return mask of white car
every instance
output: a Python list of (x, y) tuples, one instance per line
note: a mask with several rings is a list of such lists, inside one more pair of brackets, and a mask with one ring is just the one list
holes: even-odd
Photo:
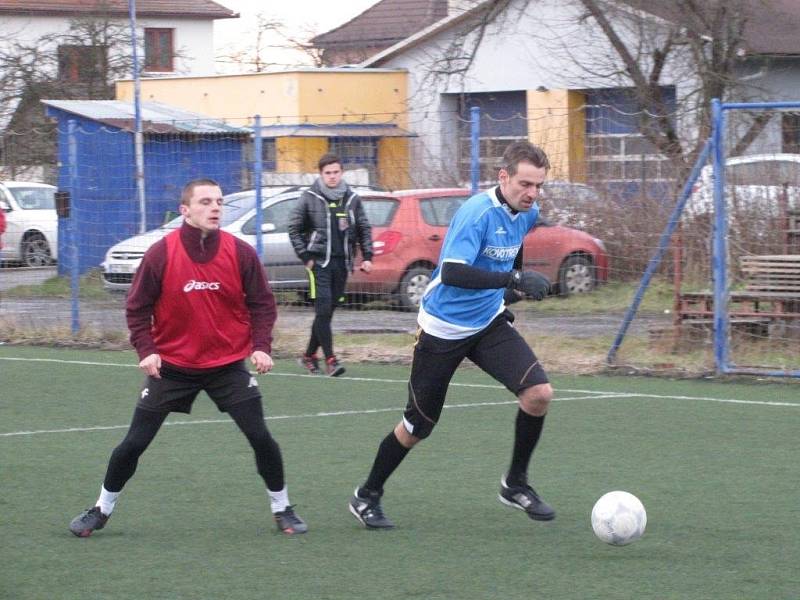
[[(303, 264), (295, 253), (288, 236), (288, 219), (292, 210), (306, 186), (262, 187), (262, 217), (261, 224), (264, 264), (267, 268), (270, 284), (275, 289), (301, 289), (307, 286), (307, 275)], [(180, 216), (158, 228), (119, 242), (108, 250), (102, 263), (104, 284), (107, 289), (128, 289), (145, 252), (149, 247), (182, 224), (184, 218)], [(224, 208), (220, 228), (256, 247), (256, 231), (255, 190), (249, 190), (224, 196)], [(359, 194), (373, 191), (368, 188), (352, 187)]]
[[(725, 170), (725, 192), (730, 218), (740, 216), (744, 218), (761, 215), (776, 217), (781, 214), (781, 197), (786, 189), (786, 209), (793, 210), (800, 209), (800, 154), (777, 153), (738, 156), (727, 158)], [(702, 169), (686, 207), (686, 215), (693, 216), (713, 212), (713, 165), (707, 165)]]
[(57, 259), (58, 244), (57, 240), (58, 222), (55, 207), (55, 187), (47, 184), (13, 181), (0, 182), (0, 210), (5, 211), (6, 223), (6, 231), (2, 236), (3, 247), (0, 251), (0, 260), (7, 261), (22, 262), (25, 266), (36, 267), (49, 265)]

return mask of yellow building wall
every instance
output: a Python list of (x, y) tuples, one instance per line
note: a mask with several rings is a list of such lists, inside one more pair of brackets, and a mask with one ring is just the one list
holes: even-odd
[(585, 102), (584, 93), (568, 90), (553, 90), (543, 91), (529, 90), (527, 94), (528, 128), (528, 140), (544, 148), (551, 162), (550, 178), (582, 182), (586, 182), (585, 149), (585, 111), (581, 108)]
[(284, 138), (276, 138), (276, 173), (317, 173), (319, 159), (328, 149), (328, 138)]
[(409, 146), (407, 138), (382, 138), (378, 143), (378, 163), (377, 167), (379, 184), (389, 189), (405, 189), (411, 187)]
[(406, 129), (408, 121), (406, 106), (407, 91), (406, 72), (382, 72), (372, 73), (356, 70), (346, 72), (319, 70), (312, 72), (303, 72), (298, 79), (298, 110), (299, 114), (312, 116), (315, 123), (390, 123)]
[[(252, 116), (260, 114), (262, 125), (331, 124), (337, 123), (392, 124), (405, 129), (409, 126), (406, 106), (407, 90), (407, 72), (394, 70), (325, 69), (301, 69), (289, 72), (197, 77), (144, 78), (140, 82), (141, 101), (146, 102), (159, 102), (191, 111), (238, 126), (252, 126)], [(327, 138), (292, 138), (276, 139), (276, 171), (281, 173), (316, 172), (318, 158), (328, 150)], [(394, 188), (408, 187), (408, 141), (404, 138), (386, 138), (379, 141), (379, 184)], [(116, 99), (133, 102), (134, 88), (132, 79), (116, 82)], [(401, 170), (395, 168), (399, 163), (407, 166)]]
[[(407, 87), (407, 73), (403, 71), (376, 70), (371, 72), (355, 69), (307, 69), (288, 72), (196, 77), (145, 78), (140, 81), (142, 102), (160, 102), (226, 121), (235, 125), (247, 125), (255, 114), (262, 115), (262, 124), (339, 123), (390, 123), (405, 128), (408, 124), (406, 107)], [(134, 89), (132, 80), (121, 80), (116, 83), (116, 100), (133, 101)]]

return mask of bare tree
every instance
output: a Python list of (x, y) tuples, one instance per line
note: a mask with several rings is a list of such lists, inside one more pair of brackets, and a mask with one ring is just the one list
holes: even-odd
[[(480, 47), (499, 35), (514, 34), (527, 37), (557, 55), (570, 57), (573, 64), (572, 74), (579, 87), (592, 87), (585, 82), (592, 81), (598, 87), (629, 88), (639, 105), (639, 128), (642, 135), (683, 174), (690, 169), (709, 134), (711, 126), (711, 99), (757, 95), (758, 89), (737, 77), (737, 68), (742, 65), (745, 28), (751, 15), (752, 0), (578, 0), (560, 5), (564, 16), (561, 22), (542, 22), (540, 31), (517, 31), (523, 16), (536, 14), (541, 0), (489, 0), (481, 3), (468, 2), (462, 23), (445, 43), (432, 44), (427, 52), (428, 64), (421, 89), (454, 88), (467, 82)], [(749, 122), (738, 130), (731, 153), (742, 153), (769, 122), (769, 112), (749, 116)], [(675, 81), (681, 81), (682, 93), (678, 108), (665, 94), (665, 88)], [(563, 80), (566, 73), (556, 73)], [(547, 69), (540, 61), (538, 68)]]
[[(736, 76), (737, 67), (741, 64), (745, 30), (749, 17), (746, 0), (673, 0), (661, 3), (655, 24), (651, 8), (655, 3), (640, 0), (612, 3), (605, 0), (580, 0), (586, 12), (585, 18), (597, 24), (613, 50), (606, 64), (618, 66), (608, 74), (632, 89), (641, 109), (639, 116), (640, 132), (664, 155), (676, 162), (682, 172), (689, 170), (711, 131), (711, 102), (713, 98), (727, 99), (734, 93), (745, 93), (745, 85)], [(696, 133), (692, 141), (679, 135), (673, 107), (665, 100), (664, 91), (668, 74), (673, 82), (677, 76), (683, 81), (694, 81), (693, 85), (683, 96), (694, 117), (692, 127)], [(742, 153), (765, 127), (769, 119), (769, 112), (754, 116), (735, 142), (732, 154)]]
[(14, 172), (15, 166), (28, 165), (55, 164), (55, 143), (52, 124), (45, 117), (41, 99), (110, 99), (114, 97), (113, 80), (132, 74), (132, 66), (129, 32), (126, 25), (105, 14), (71, 20), (65, 32), (46, 34), (34, 39), (25, 38), (23, 31), (7, 36), (0, 48), (0, 122), (3, 126), (2, 153), (0, 160)]
[(218, 62), (235, 65), (245, 72), (263, 72), (279, 63), (268, 58), (270, 50), (275, 48), (274, 41), (284, 29), (280, 21), (268, 17), (260, 12), (256, 17), (255, 25), (250, 34), (254, 37), (252, 43), (248, 40), (245, 45), (236, 45), (227, 49), (216, 58)]
[(243, 42), (230, 47), (217, 56), (217, 62), (227, 65), (235, 66), (237, 70), (250, 73), (257, 73), (284, 67), (303, 66), (322, 66), (322, 57), (319, 50), (304, 39), (313, 37), (313, 32), (303, 32), (299, 35), (290, 34), (282, 22), (260, 12), (256, 17), (256, 22), (247, 39)]

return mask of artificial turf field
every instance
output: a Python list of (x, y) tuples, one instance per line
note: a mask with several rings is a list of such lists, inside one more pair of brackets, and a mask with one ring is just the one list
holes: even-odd
[[(132, 353), (0, 346), (0, 507), (3, 541), (0, 551), (0, 599), (371, 599), (388, 598), (459, 599), (800, 599), (800, 387), (796, 383), (685, 381), (627, 377), (552, 377), (557, 391), (532, 468), (535, 487), (559, 511), (555, 522), (539, 523), (497, 502), (497, 487), (509, 460), (515, 408), (510, 395), (474, 367), (458, 372), (437, 431), (411, 453), (388, 483), (383, 507), (398, 527), (390, 531), (365, 531), (346, 510), (353, 488), (364, 480), (379, 442), (398, 420), (406, 398), (407, 367), (349, 364), (345, 378), (303, 377), (295, 363), (278, 362), (273, 374), (259, 377), (269, 426), (283, 450), (291, 499), (311, 529), (305, 536), (283, 537), (274, 527), (249, 446), (233, 424), (202, 394), (191, 415), (172, 415), (139, 464), (106, 528), (87, 539), (77, 539), (66, 529), (71, 518), (96, 500), (110, 451), (124, 436), (142, 378)], [(649, 512), (646, 535), (632, 546), (611, 547), (595, 539), (588, 520), (592, 505), (601, 494), (616, 488), (636, 493)]]

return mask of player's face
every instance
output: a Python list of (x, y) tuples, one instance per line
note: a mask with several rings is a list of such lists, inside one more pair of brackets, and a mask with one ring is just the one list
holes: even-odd
[(339, 184), (343, 175), (343, 171), (341, 165), (338, 163), (331, 163), (333, 164), (326, 165), (320, 172), (324, 184), (329, 188), (336, 188)]
[(526, 212), (530, 210), (541, 191), (541, 187), (545, 180), (547, 172), (546, 168), (534, 166), (531, 162), (520, 162), (514, 175), (510, 176), (505, 169), (500, 169), (498, 178), (501, 192), (511, 208), (521, 212)]
[(218, 186), (206, 185), (195, 186), (188, 205), (180, 204), (180, 211), (188, 224), (201, 230), (204, 235), (219, 229), (223, 206), (222, 192)]

